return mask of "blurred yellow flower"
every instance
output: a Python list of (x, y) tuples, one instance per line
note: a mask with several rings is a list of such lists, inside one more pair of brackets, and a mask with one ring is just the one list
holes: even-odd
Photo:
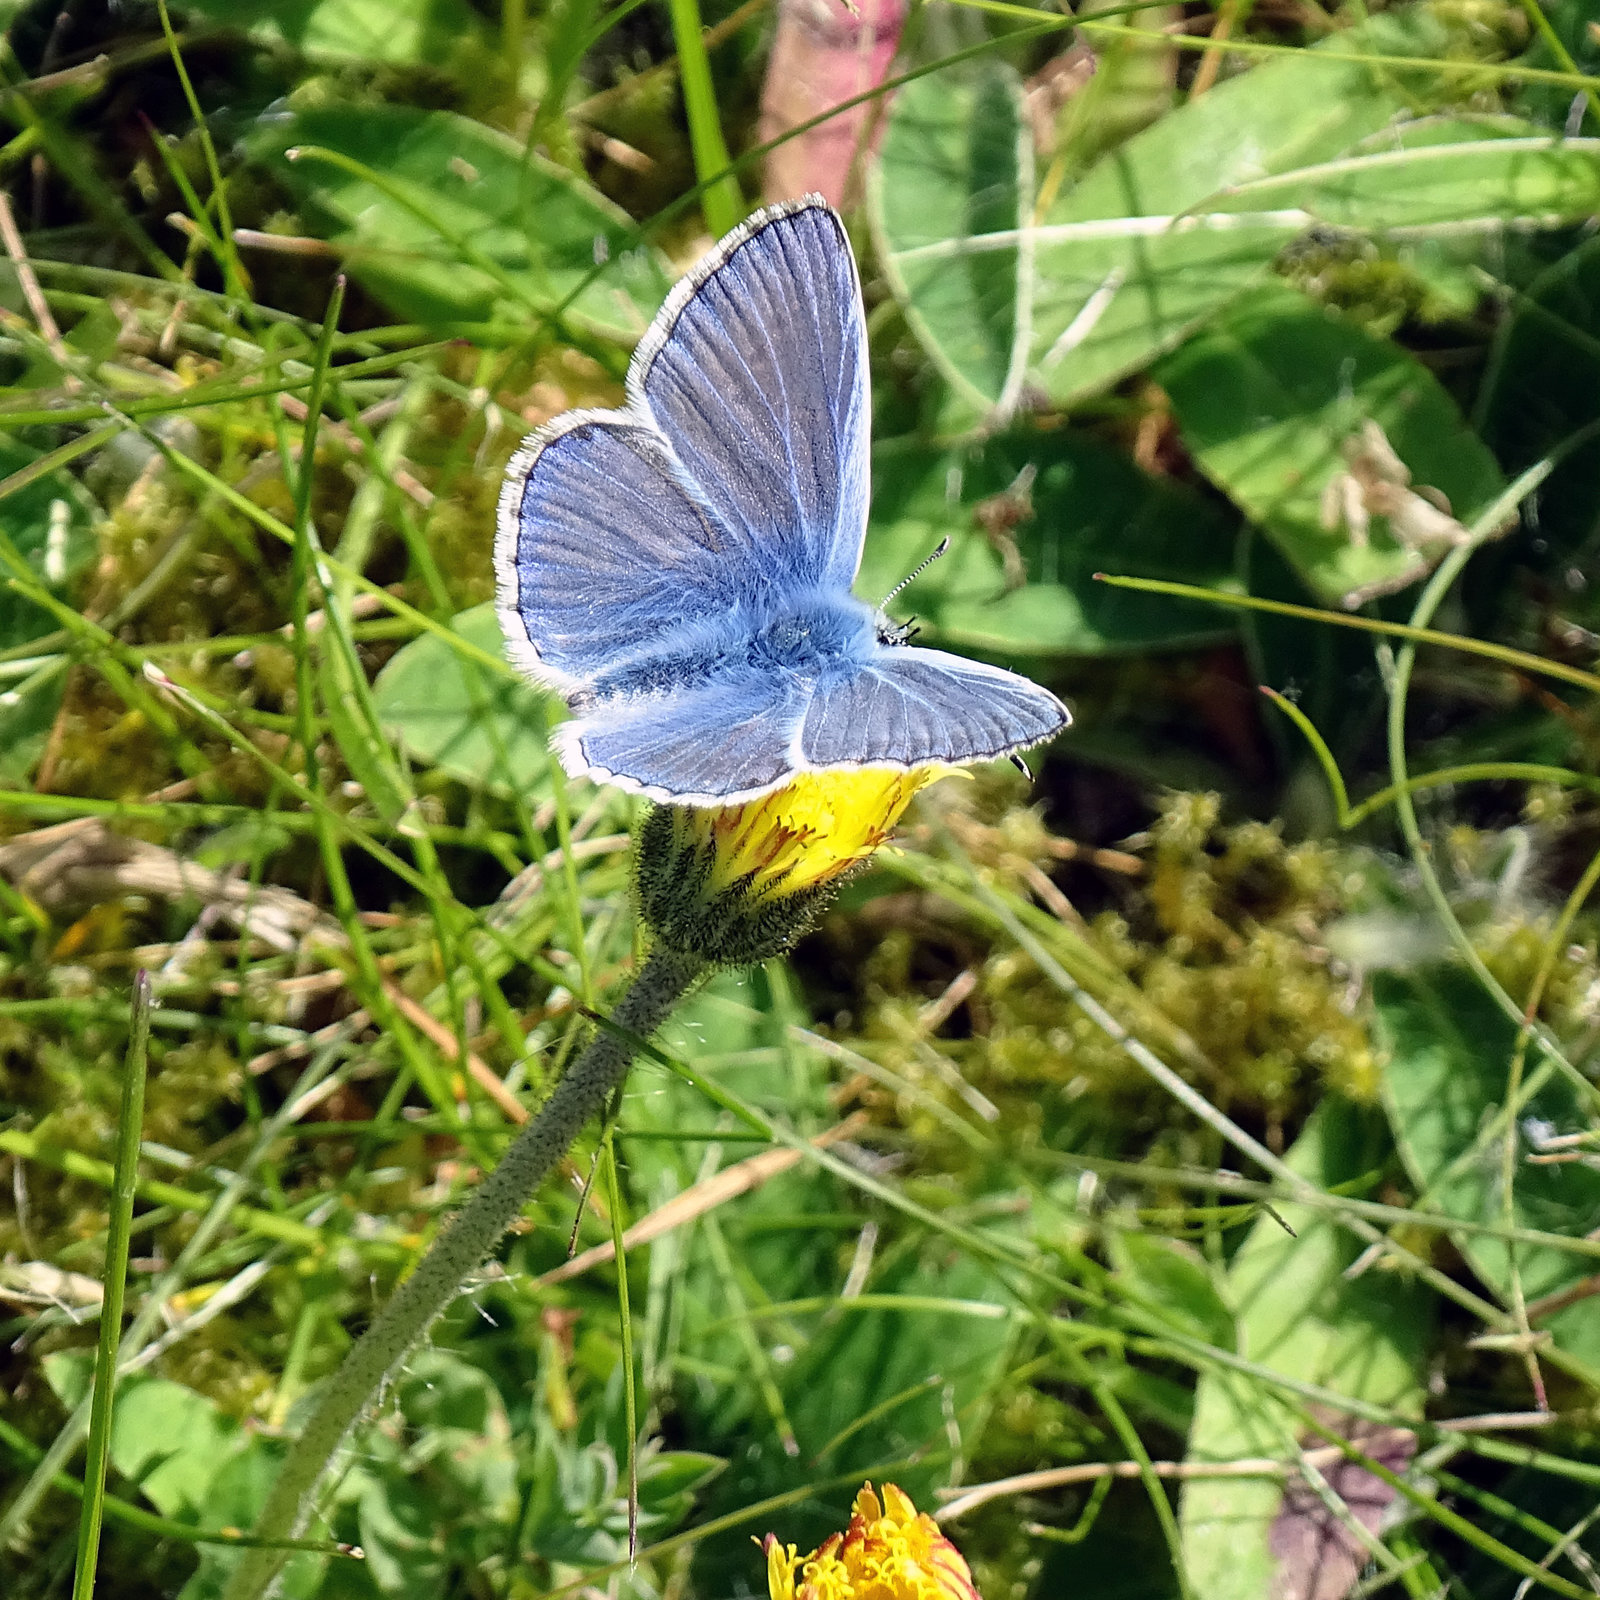
[(873, 768), (805, 773), (775, 791), (742, 804), (708, 808), (660, 806), (648, 817), (639, 837), (636, 859), (642, 913), (658, 937), (674, 947), (710, 961), (738, 964), (762, 960), (786, 950), (804, 931), (839, 879), (884, 843), (916, 792), (952, 770), (940, 765), (904, 771)]
[(832, 1534), (811, 1556), (799, 1557), (794, 1546), (781, 1546), (772, 1533), (764, 1540), (771, 1600), (981, 1600), (967, 1564), (930, 1515), (918, 1513), (909, 1498), (894, 1485), (884, 1484), (882, 1501), (869, 1483), (857, 1494), (849, 1527), (843, 1534)]

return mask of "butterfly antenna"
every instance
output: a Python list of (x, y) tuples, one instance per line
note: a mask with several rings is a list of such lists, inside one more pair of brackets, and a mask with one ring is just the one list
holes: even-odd
[(886, 609), (890, 602), (903, 591), (930, 566), (947, 552), (950, 546), (950, 539), (947, 534), (930, 555), (922, 561), (914, 571), (904, 578), (886, 595), (878, 608), (880, 612)]

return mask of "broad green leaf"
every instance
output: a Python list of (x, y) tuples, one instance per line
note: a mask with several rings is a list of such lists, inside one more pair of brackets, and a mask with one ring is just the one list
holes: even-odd
[[(1502, 1180), (1504, 1136), (1484, 1138), (1485, 1127), (1505, 1100), (1516, 1029), (1470, 974), (1442, 966), (1414, 974), (1382, 973), (1375, 986), (1379, 1025), (1390, 1055), (1384, 1074), (1385, 1100), (1399, 1152), (1431, 1210), (1490, 1226), (1514, 1225), (1577, 1238), (1590, 1234), (1600, 1213), (1600, 1174), (1584, 1158), (1556, 1164), (1532, 1164), (1541, 1140), (1593, 1130), (1591, 1105), (1531, 1052), (1526, 1071), (1539, 1073), (1542, 1085), (1516, 1118), (1512, 1202), (1508, 1208)], [(1494, 1295), (1509, 1300), (1513, 1257), (1527, 1301), (1558, 1293), (1591, 1275), (1593, 1260), (1553, 1248), (1517, 1246), (1477, 1233), (1457, 1237), (1456, 1245)], [(1584, 1297), (1540, 1323), (1561, 1348), (1600, 1370), (1600, 1299)]]
[[(1390, 1407), (1403, 1417), (1420, 1415), (1425, 1395), (1423, 1373), (1430, 1321), (1430, 1299), (1419, 1287), (1375, 1268), (1352, 1280), (1343, 1276), (1362, 1246), (1326, 1213), (1283, 1204), (1279, 1207), (1294, 1236), (1268, 1215), (1257, 1220), (1229, 1269), (1225, 1291), (1236, 1309), (1239, 1354), (1286, 1376), (1308, 1380), (1364, 1402)], [(1179, 1508), (1184, 1557), (1195, 1593), (1209, 1600), (1270, 1600), (1279, 1574), (1269, 1540), (1284, 1499), (1282, 1483), (1269, 1479), (1191, 1479), (1184, 1487)], [(1200, 1378), (1187, 1458), (1193, 1464), (1264, 1456), (1292, 1460), (1291, 1442), (1304, 1431), (1291, 1408), (1261, 1381), (1218, 1368)], [(1355, 1180), (1382, 1166), (1388, 1145), (1380, 1122), (1342, 1101), (1323, 1100), (1288, 1156), (1289, 1164), (1321, 1189)]]
[(369, 1476), (357, 1510), (361, 1546), (364, 1552), (364, 1574), (378, 1594), (394, 1600), (420, 1600), (446, 1592), (452, 1567), (439, 1532), (440, 1507), (426, 1485), (395, 1475)]
[[(1446, 46), (1444, 30), (1420, 8), (1407, 8), (1335, 35), (1313, 49), (1290, 52), (1228, 79), (1151, 126), (1094, 167), (1055, 206), (1046, 221), (1057, 223), (1075, 219), (1175, 215), (1197, 206), (1227, 187), (1320, 163), (1349, 150), (1415, 106), (1403, 84), (1391, 74), (1357, 59), (1363, 53), (1429, 56)], [(1422, 75), (1412, 74), (1409, 83), (1423, 85)]]
[[(1600, 141), (1561, 141), (1515, 118), (1416, 118), (1413, 95), (1429, 92), (1420, 76), (1402, 81), (1357, 59), (1360, 53), (1433, 55), (1445, 40), (1426, 13), (1416, 10), (1384, 16), (1223, 83), (1122, 144), (1043, 211), (1034, 227), (981, 229), (958, 202), (954, 171), (970, 186), (975, 165), (956, 166), (947, 152), (974, 149), (984, 126), (975, 97), (936, 77), (920, 81), (895, 112), (877, 179), (890, 206), (879, 238), (891, 280), (935, 363), (971, 386), (971, 371), (951, 353), (972, 350), (972, 285), (982, 286), (987, 328), (1032, 325), (1025, 380), (1057, 405), (1066, 405), (1145, 365), (1262, 277), (1281, 250), (1313, 227), (1333, 227), (1390, 239), (1400, 249), (1437, 233), (1457, 247), (1519, 225), (1580, 221), (1600, 206)], [(1034, 214), (1025, 171), (1019, 168), (997, 181), (997, 208)], [(919, 134), (941, 153), (919, 167), (906, 149)], [(991, 338), (986, 398), (999, 398)], [(1018, 284), (1009, 318), (996, 297)], [(943, 174), (946, 198), (934, 203), (935, 178)]]
[[(200, 1521), (211, 1527), (250, 1528), (266, 1501), (286, 1449), (284, 1442), (255, 1434), (219, 1462), (214, 1458)], [(175, 1600), (221, 1600), (240, 1553), (237, 1549), (217, 1544), (201, 1544), (194, 1547), (200, 1564)], [(302, 1554), (290, 1561), (275, 1592), (285, 1600), (311, 1600), (312, 1595), (328, 1596), (321, 1583), (328, 1557)]]
[(1435, 23), (1416, 9), (1375, 18), (1324, 43), (1241, 74), (1163, 119), (1100, 162), (1042, 218), (1035, 245), (1039, 282), (1034, 304), (1033, 376), (1051, 398), (1063, 404), (1115, 380), (1171, 346), (1212, 311), (1257, 280), (1279, 251), (1309, 225), (1304, 192), (1267, 210), (1233, 205), (1234, 190), (1318, 167), (1349, 152), (1414, 108), (1410, 90), (1420, 88), (1352, 58), (1361, 53), (1436, 55), (1445, 43)]
[[(1033, 193), (1032, 137), (1016, 72), (996, 61), (923, 77), (905, 86), (895, 98), (880, 158), (870, 173), (868, 196), (873, 229), (895, 293), (919, 339), (952, 384), (981, 409), (1009, 413), (1018, 398), (1028, 346), (1032, 274), (1028, 232), (1017, 233)], [(922, 247), (1004, 233), (1015, 240), (1009, 247), (980, 255), (916, 256)]]
[[(1375, 19), (1312, 50), (1293, 53), (1217, 86), (1205, 96), (1156, 122), (1098, 161), (1077, 185), (1052, 202), (1031, 233), (1034, 274), (1029, 378), (1061, 404), (1103, 387), (1176, 342), (1207, 313), (1252, 281), (1304, 224), (1257, 215), (1245, 221), (1184, 215), (1206, 207), (1222, 188), (1340, 156), (1410, 107), (1400, 90), (1363, 64), (1339, 58), (1356, 50), (1425, 54), (1440, 48), (1443, 35), (1426, 20), (1410, 15)], [(1004, 233), (974, 238), (953, 234), (918, 245), (893, 240), (887, 263), (892, 276), (909, 283), (971, 261), (965, 270), (982, 280), (989, 256), (1017, 257), (1018, 238)]]
[(721, 1458), (704, 1452), (690, 1451), (657, 1451), (647, 1454), (640, 1462), (639, 1483), (641, 1512), (673, 1517), (680, 1516), (688, 1510), (693, 1494), (721, 1474), (727, 1463)]
[(437, 62), (464, 39), (481, 32), (481, 21), (467, 0), (186, 0), (182, 9), (246, 31), (258, 40), (283, 44), (308, 56), (392, 63)]
[(1555, 452), (1558, 462), (1540, 491), (1540, 530), (1562, 550), (1584, 549), (1600, 516), (1600, 441), (1595, 426), (1600, 420), (1600, 239), (1590, 238), (1562, 258), (1512, 300), (1486, 372), (1478, 412), (1483, 433), (1510, 471), (1520, 471)]
[[(206, 1528), (249, 1527), (264, 1503), (281, 1461), (282, 1445), (242, 1427), (209, 1398), (172, 1380), (135, 1376), (119, 1383), (111, 1433), (111, 1465), (161, 1514), (176, 1521)], [(41, 1363), (51, 1389), (64, 1406), (73, 1407), (87, 1397), (93, 1376), (93, 1352), (80, 1349), (50, 1353)], [(176, 1600), (219, 1600), (239, 1552), (223, 1545), (197, 1544), (199, 1567), (179, 1593)], [(311, 1600), (324, 1558), (307, 1556), (290, 1565), (279, 1588), (284, 1600)]]
[(155, 1379), (129, 1385), (118, 1393), (112, 1433), (112, 1461), (118, 1471), (139, 1485), (141, 1491), (165, 1516), (202, 1517), (208, 1508), (209, 1492), (220, 1464), (248, 1442), (236, 1421), (201, 1394), (169, 1380)]
[[(1545, 225), (1585, 218), (1600, 204), (1600, 141), (1557, 141), (1521, 123), (1430, 119), (1388, 128), (1397, 107), (1371, 86), (1358, 87), (1363, 68), (1335, 64), (1320, 87), (1308, 75), (1323, 70), (1321, 50), (1245, 75), (1157, 124), (1101, 165), (1044, 218), (1035, 236), (1034, 378), (1060, 404), (1140, 366), (1261, 276), (1281, 249), (1312, 227), (1332, 227), (1404, 241), (1428, 232), (1490, 239), (1515, 222)], [(1280, 97), (1305, 96), (1296, 130)], [(1221, 130), (1235, 142), (1219, 148), (1213, 137)]]
[(415, 1352), (395, 1387), (395, 1401), (418, 1442), (405, 1465), (414, 1473), (424, 1464), (435, 1501), (453, 1500), (499, 1523), (513, 1522), (517, 1514), (516, 1461), (512, 1446), (512, 1429), (501, 1394), (488, 1374), (449, 1350), (435, 1349)]
[(1376, 135), (1341, 159), (1233, 186), (1217, 208), (1239, 214), (1294, 206), (1323, 226), (1408, 236), (1436, 227), (1466, 234), (1476, 228), (1486, 235), (1518, 220), (1561, 221), (1577, 219), (1600, 206), (1600, 139), (1554, 139), (1549, 133), (1514, 119), (1427, 118)]
[(935, 643), (1001, 654), (1096, 655), (1228, 636), (1231, 621), (1211, 608), (1183, 605), (1095, 583), (1093, 573), (1102, 570), (1226, 587), (1231, 583), (1234, 531), (1228, 518), (1191, 489), (1146, 475), (1118, 452), (1071, 431), (1027, 432), (1019, 429), (969, 450), (880, 449), (875, 460), (872, 523), (857, 593), (878, 600), (950, 535), (951, 551), (919, 577), (895, 608), (914, 613)]
[[(27, 566), (36, 580), (58, 598), (66, 598), (74, 580), (94, 555), (93, 528), (100, 512), (91, 496), (67, 471), (58, 469), (0, 500), (0, 537)], [(41, 751), (60, 704), (66, 683), (66, 663), (34, 662), (25, 654), (0, 663), (0, 785), (23, 785)], [(56, 618), (3, 582), (7, 570), (0, 566), (0, 651), (16, 651), (57, 630)], [(0, 439), (0, 479), (38, 460), (38, 452), (9, 437)]]
[[(407, 644), (379, 673), (372, 690), (378, 717), (413, 759), (440, 767), (469, 785), (528, 796), (548, 788), (549, 756), (547, 746), (550, 701), (539, 690), (498, 674), (459, 653), (438, 636), (429, 633)], [(461, 637), (484, 651), (501, 654), (504, 642), (491, 603), (459, 614), (451, 625)]]
[(1213, 1267), (1188, 1243), (1136, 1231), (1118, 1231), (1110, 1234), (1109, 1255), (1123, 1293), (1169, 1321), (1180, 1332), (1223, 1349), (1233, 1349), (1237, 1335), (1234, 1314), (1219, 1292)]
[(1489, 451), (1463, 421), (1452, 400), (1427, 370), (1406, 352), (1288, 288), (1263, 286), (1158, 365), (1154, 372), (1171, 399), (1186, 445), (1203, 471), (1272, 536), (1290, 562), (1324, 601), (1336, 603), (1421, 577), (1445, 551), (1409, 549), (1383, 517), (1374, 519), (1364, 548), (1345, 525), (1324, 526), (1322, 498), (1329, 481), (1350, 471), (1343, 448), (1366, 422), (1376, 422), (1417, 485), (1443, 493), (1455, 517), (1468, 524), (1500, 494), (1504, 482)]
[[(210, 1399), (172, 1380), (137, 1377), (119, 1385), (111, 1433), (110, 1460), (116, 1471), (139, 1487), (142, 1494), (164, 1515), (190, 1520), (207, 1509), (208, 1489), (220, 1464), (248, 1442), (236, 1421), (222, 1412)], [(61, 1351), (45, 1357), (44, 1368), (50, 1387), (65, 1406), (75, 1406), (88, 1396), (94, 1368), (90, 1351)]]
[[(586, 184), (489, 127), (453, 113), (402, 106), (331, 105), (300, 110), (289, 118), (263, 125), (256, 148), (313, 216), (320, 218), (353, 275), (400, 316), (425, 323), (483, 320), (496, 315), (519, 320), (554, 311), (604, 262), (607, 267), (563, 314), (609, 337), (629, 342), (644, 332), (668, 285), (651, 251), (635, 244), (630, 219)], [(357, 166), (357, 172), (316, 153), (320, 149)]]

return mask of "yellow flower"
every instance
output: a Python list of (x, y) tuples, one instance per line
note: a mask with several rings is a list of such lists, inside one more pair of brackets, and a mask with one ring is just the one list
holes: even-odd
[(713, 860), (706, 888), (715, 893), (745, 881), (754, 892), (791, 894), (833, 879), (867, 857), (884, 842), (916, 791), (943, 774), (943, 768), (926, 767), (909, 771), (874, 769), (806, 773), (774, 792), (741, 805), (688, 812), (686, 821), (705, 843)]
[(918, 1513), (909, 1498), (894, 1485), (884, 1484), (882, 1502), (869, 1483), (857, 1495), (847, 1531), (832, 1535), (811, 1556), (799, 1557), (794, 1546), (782, 1546), (771, 1533), (765, 1539), (771, 1600), (981, 1600), (967, 1564), (930, 1515)]
[(787, 950), (808, 927), (840, 879), (885, 842), (916, 791), (950, 771), (939, 765), (903, 771), (874, 768), (803, 773), (778, 790), (739, 805), (708, 808), (661, 806), (648, 817), (637, 841), (636, 864), (642, 914), (661, 941), (708, 961), (737, 964), (759, 961)]

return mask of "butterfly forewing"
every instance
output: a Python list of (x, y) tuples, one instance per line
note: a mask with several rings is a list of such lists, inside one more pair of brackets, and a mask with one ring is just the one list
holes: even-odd
[(859, 564), (869, 489), (869, 400), (863, 311), (853, 258), (839, 218), (819, 200), (763, 211), (729, 237), (678, 286), (635, 357), (628, 384), (669, 440), (679, 463), (716, 518), (745, 548), (747, 557), (778, 582), (848, 590)]
[(654, 427), (617, 412), (578, 412), (533, 436), (513, 464), (502, 503), (497, 552), (501, 624), (522, 666), (564, 692), (582, 691), (644, 650), (653, 650), (690, 618), (726, 611), (738, 571), (726, 561), (728, 541), (673, 471), (669, 448)]

